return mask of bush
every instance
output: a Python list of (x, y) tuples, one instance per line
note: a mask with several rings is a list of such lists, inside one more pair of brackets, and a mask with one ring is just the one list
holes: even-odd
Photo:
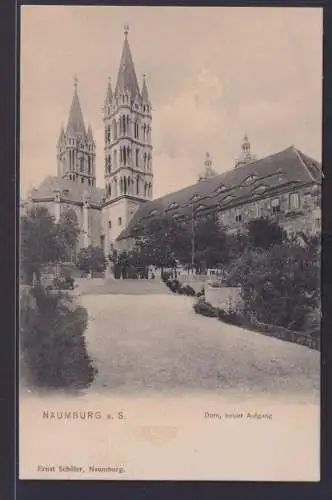
[(170, 279), (170, 275), (171, 276), (169, 272), (164, 271), (161, 273), (161, 277), (162, 281), (166, 282)]
[(85, 272), (103, 272), (106, 268), (107, 262), (103, 250), (99, 247), (90, 246), (86, 248), (84, 248), (80, 251), (77, 257), (77, 267), (81, 270)]
[(228, 282), (232, 281), (240, 283), (242, 289), (241, 293), (247, 313), (263, 323), (270, 323), (297, 331), (304, 331), (306, 327), (306, 318), (319, 304), (320, 299), (319, 258), (319, 250), (310, 244), (303, 246), (288, 242), (281, 245), (275, 245), (267, 250), (249, 249), (233, 266)]
[(187, 285), (182, 288), (182, 292), (184, 295), (191, 296), (195, 296), (196, 294), (195, 290), (189, 285)]
[(47, 293), (41, 288), (35, 288), (21, 301), (20, 314), (20, 340), (21, 360), (28, 383), (35, 387), (72, 390), (86, 388), (92, 383), (96, 372), (88, 355), (85, 343), (84, 332), (87, 326), (88, 318), (86, 309), (76, 305), (72, 298), (67, 295), (59, 293)]
[(238, 326), (242, 326), (244, 322), (243, 318), (240, 315), (233, 311), (229, 311), (227, 312), (222, 309), (218, 308), (218, 319), (226, 323), (231, 324)]
[(203, 300), (199, 300), (198, 302), (193, 305), (193, 308), (196, 313), (208, 317), (218, 317), (218, 309), (214, 307), (209, 303)]

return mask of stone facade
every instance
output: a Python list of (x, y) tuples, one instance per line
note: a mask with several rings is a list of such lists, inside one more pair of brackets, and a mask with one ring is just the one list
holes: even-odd
[(251, 146), (246, 133), (243, 140), (240, 153), (233, 168), (220, 174), (213, 168), (210, 156), (206, 156), (203, 170), (196, 184), (153, 200), (153, 173), (151, 132), (152, 122), (152, 110), (145, 77), (139, 89), (128, 39), (128, 27), (126, 27), (120, 66), (114, 91), (109, 79), (103, 110), (104, 132), (104, 188), (96, 188), (95, 144), (91, 127), (86, 129), (80, 104), (76, 78), (73, 98), (66, 129), (61, 127), (57, 148), (58, 175), (44, 179), (39, 188), (31, 191), (29, 199), (21, 203), (20, 209), (22, 214), (33, 205), (46, 207), (57, 221), (65, 210), (74, 210), (81, 231), (76, 251), (89, 245), (102, 247), (107, 255), (112, 247), (128, 250), (135, 244), (134, 234), (152, 218), (170, 215), (178, 220), (204, 216), (212, 211), (218, 212), (221, 224), (231, 232), (242, 231), (249, 220), (265, 217), (275, 220), (289, 233), (301, 231), (313, 233), (321, 230), (321, 169), (318, 163), (293, 147), (259, 160), (251, 152)]
[(240, 232), (244, 230), (246, 224), (251, 220), (259, 218), (268, 218), (276, 222), (290, 234), (299, 232), (312, 233), (318, 233), (321, 229), (321, 190), (316, 184), (310, 185), (294, 190), (288, 190), (284, 192), (277, 192), (267, 197), (263, 197), (219, 212), (219, 219), (222, 225), (231, 232)]

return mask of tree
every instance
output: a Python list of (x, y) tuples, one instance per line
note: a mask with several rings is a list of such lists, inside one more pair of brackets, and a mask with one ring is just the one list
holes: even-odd
[(43, 264), (57, 260), (59, 252), (59, 244), (57, 240), (57, 233), (53, 218), (46, 208), (42, 207), (36, 207), (29, 211), (28, 214), (21, 217), (20, 231), (21, 237), (20, 243), (21, 251), (20, 260), (24, 275), (25, 280), (29, 285), (32, 281), (34, 272), (39, 280), (40, 275), (40, 269)]
[(107, 264), (104, 253), (102, 248), (93, 246), (90, 246), (82, 249), (79, 253), (77, 257), (77, 267), (81, 270), (87, 272), (101, 272), (105, 270)]
[(75, 250), (77, 241), (80, 233), (80, 230), (76, 214), (74, 210), (71, 209), (66, 211), (61, 214), (59, 222), (57, 226), (58, 227), (57, 236), (59, 249), (61, 249), (61, 258), (66, 258), (70, 257)]
[(21, 264), (25, 282), (29, 284), (32, 282), (33, 274), (39, 279), (42, 265), (57, 262), (67, 257), (69, 250), (74, 248), (79, 234), (79, 229), (77, 221), (76, 214), (71, 210), (62, 214), (58, 223), (55, 222), (54, 218), (45, 207), (33, 207), (27, 214), (21, 217), (20, 231), (21, 235), (20, 248), (21, 246)]
[(262, 248), (266, 249), (276, 244), (280, 244), (285, 238), (285, 231), (276, 223), (268, 219), (261, 218), (259, 219), (254, 219), (248, 223), (248, 232), (249, 244), (256, 248)]
[(224, 229), (219, 222), (217, 213), (212, 213), (205, 217), (198, 219), (194, 226), (195, 248), (195, 264), (197, 269), (200, 270), (203, 268), (214, 268), (226, 262), (228, 258), (227, 237)]

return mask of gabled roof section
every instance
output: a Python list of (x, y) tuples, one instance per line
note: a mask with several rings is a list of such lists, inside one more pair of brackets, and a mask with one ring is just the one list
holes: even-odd
[(140, 95), (138, 83), (135, 69), (132, 57), (131, 51), (128, 40), (128, 35), (129, 27), (125, 25), (125, 36), (117, 80), (115, 91), (116, 95), (121, 92), (129, 91), (131, 94), (131, 98), (135, 100), (136, 94)]
[(32, 198), (37, 201), (47, 198), (53, 198), (56, 192), (60, 192), (60, 196), (74, 202), (82, 202), (84, 193), (88, 191), (90, 195), (91, 202), (95, 204), (101, 204), (104, 193), (104, 189), (93, 186), (89, 186), (67, 179), (54, 176), (47, 176), (42, 182), (37, 189), (32, 190)]
[(75, 76), (75, 85), (73, 99), (71, 104), (68, 123), (66, 133), (71, 136), (78, 137), (76, 136), (81, 136), (85, 137), (86, 133), (83, 116), (80, 104), (78, 95), (77, 86), (78, 82)]
[[(203, 206), (209, 209), (215, 207), (221, 209), (246, 202), (256, 196), (266, 196), (284, 189), (309, 184), (315, 182), (307, 164), (307, 157), (293, 147), (290, 147), (282, 151), (267, 157), (231, 169), (223, 173), (199, 183), (187, 187), (157, 199), (145, 203), (140, 206), (132, 218), (127, 228), (119, 235), (118, 240), (129, 237), (134, 233), (135, 227), (144, 227), (149, 215), (155, 210), (158, 217), (167, 212), (167, 208), (173, 203), (180, 205), (176, 213), (185, 217), (190, 217), (193, 209)], [(265, 187), (264, 192), (252, 192), (260, 185)], [(253, 182), (245, 183), (246, 179), (251, 176), (256, 178)], [(217, 190), (220, 185), (225, 186), (225, 189)], [(316, 161), (318, 170), (320, 164)]]

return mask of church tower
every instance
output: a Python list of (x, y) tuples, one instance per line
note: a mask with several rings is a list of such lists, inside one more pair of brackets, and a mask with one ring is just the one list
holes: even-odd
[(104, 211), (105, 233), (108, 244), (114, 243), (115, 239), (127, 225), (129, 221), (139, 206), (152, 198), (153, 182), (151, 132), (151, 108), (145, 75), (140, 90), (137, 78), (128, 39), (129, 26), (124, 27), (124, 41), (117, 79), (114, 91), (112, 89), (111, 79), (109, 79), (104, 106), (104, 125), (105, 161), (104, 166), (105, 194), (106, 198)]
[(245, 134), (241, 146), (241, 153), (239, 157), (235, 160), (235, 168), (244, 165), (253, 161), (257, 159), (255, 155), (251, 153), (251, 145), (249, 141), (248, 136), (249, 135)]
[(95, 186), (96, 182), (95, 163), (95, 151), (96, 147), (94, 141), (91, 127), (86, 131), (82, 112), (78, 95), (78, 82), (75, 76), (74, 93), (70, 109), (68, 123), (65, 131), (62, 125), (57, 145), (58, 177), (66, 179), (89, 186)]

